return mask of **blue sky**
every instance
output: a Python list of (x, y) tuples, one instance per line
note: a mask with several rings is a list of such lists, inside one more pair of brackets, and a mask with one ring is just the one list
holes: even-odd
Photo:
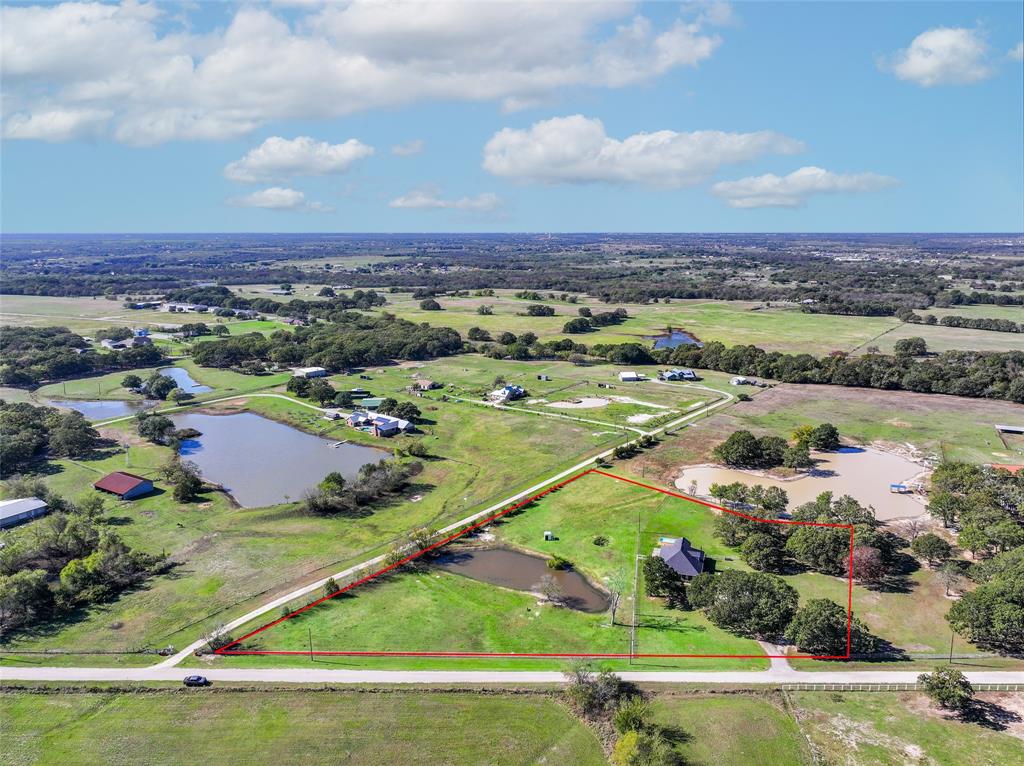
[(367, 5), (286, 0), (267, 3), (4, 5), (2, 227), (4, 232), (348, 231), (1024, 231), (1024, 84), (1021, 59), (1022, 3), (543, 3)]

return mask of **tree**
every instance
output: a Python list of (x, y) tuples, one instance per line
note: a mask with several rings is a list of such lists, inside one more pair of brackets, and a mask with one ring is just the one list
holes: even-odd
[(952, 604), (946, 617), (953, 630), (982, 648), (1013, 654), (1024, 652), (1024, 569), (1018, 568), (1009, 570), (965, 593)]
[(286, 385), (286, 390), (300, 397), (306, 397), (309, 392), (311, 384), (310, 380), (304, 377), (296, 375), (290, 378)]
[(801, 526), (791, 534), (786, 544), (786, 551), (799, 562), (810, 568), (825, 574), (840, 575), (846, 571), (849, 555), (850, 536), (848, 531), (841, 528), (814, 526)]
[(812, 448), (819, 450), (831, 451), (836, 449), (840, 446), (839, 433), (838, 429), (830, 423), (822, 423), (813, 429), (807, 444)]
[(188, 465), (183, 463), (182, 468), (176, 476), (173, 494), (174, 499), (179, 502), (191, 502), (197, 499), (202, 491), (203, 487), (203, 482), (199, 475), (194, 471), (186, 467)]
[(216, 324), (211, 330), (212, 334), (221, 337), (228, 336), (230, 332), (229, 328), (225, 325), (221, 324)]
[(944, 539), (933, 533), (926, 533), (915, 538), (911, 544), (911, 549), (915, 555), (926, 560), (931, 567), (937, 562), (942, 562), (950, 558), (952, 554), (952, 546)]
[(486, 304), (482, 304), (476, 308), (476, 313), (484, 316), (493, 315), (493, 306)]
[(419, 408), (410, 402), (401, 402), (396, 404), (391, 410), (389, 414), (394, 417), (414, 422), (418, 420), (422, 414)]
[[(786, 630), (786, 638), (798, 647), (800, 651), (810, 654), (822, 656), (844, 656), (847, 652), (847, 610), (829, 599), (811, 599), (798, 609)], [(850, 651), (855, 654), (866, 654), (876, 650), (877, 640), (855, 616), (850, 624)]]
[(613, 749), (610, 759), (613, 766), (670, 766), (679, 763), (679, 759), (669, 742), (661, 731), (642, 730), (644, 731), (629, 731), (618, 740)]
[(340, 391), (336, 393), (333, 402), (334, 406), (344, 408), (350, 408), (355, 404), (351, 392), (345, 391)]
[(655, 597), (665, 597), (682, 584), (681, 576), (667, 564), (660, 556), (650, 556), (644, 560), (643, 571), (647, 595)]
[(497, 342), (503, 345), (511, 345), (517, 343), (517, 336), (510, 332), (506, 331), (499, 334), (497, 338)]
[(167, 398), (171, 391), (178, 387), (175, 380), (169, 376), (161, 375), (157, 373), (150, 377), (146, 383), (145, 388), (145, 393), (148, 398), (163, 400)]
[(810, 451), (806, 443), (801, 443), (785, 449), (782, 459), (782, 463), (785, 467), (797, 470), (807, 469), (813, 467), (815, 463), (810, 454)]
[(992, 542), (990, 537), (985, 529), (975, 524), (968, 523), (964, 525), (959, 534), (957, 539), (960, 547), (971, 552), (973, 558), (977, 558), (978, 554), (988, 550)]
[(180, 388), (176, 387), (169, 392), (167, 398), (178, 404), (192, 398), (192, 395)]
[(328, 597), (340, 591), (340, 587), (333, 577), (329, 577), (324, 583), (323, 588), (323, 596)]
[(760, 571), (777, 572), (781, 569), (784, 559), (783, 544), (775, 536), (761, 532), (749, 535), (741, 546), (740, 551), (744, 561), (753, 568)]
[(894, 352), (896, 356), (905, 358), (919, 356), (924, 356), (927, 352), (927, 346), (925, 340), (919, 337), (911, 337), (896, 341), (894, 345)]
[(467, 333), (468, 339), (472, 341), (483, 342), (492, 340), (490, 333), (488, 331), (478, 327), (470, 327)]
[(761, 461), (761, 451), (756, 437), (748, 431), (740, 430), (733, 433), (721, 444), (714, 448), (714, 454), (717, 459), (728, 465), (737, 466), (758, 466)]
[(561, 606), (564, 602), (564, 594), (563, 590), (553, 575), (543, 575), (538, 583), (534, 586), (537, 592), (541, 594), (546, 601), (556, 606)]
[(531, 346), (537, 342), (538, 337), (535, 333), (527, 331), (521, 334), (518, 339), (519, 343), (525, 346)]
[(883, 581), (887, 573), (887, 566), (879, 549), (868, 545), (856, 545), (852, 553), (852, 567), (850, 573), (853, 578), (867, 585), (874, 585)]
[(633, 731), (642, 731), (646, 729), (650, 721), (652, 713), (650, 704), (639, 695), (633, 695), (619, 700), (613, 716), (613, 726), (620, 735)]
[(592, 329), (589, 320), (583, 317), (577, 317), (566, 322), (563, 326), (562, 331), (568, 334), (579, 334), (588, 332)]
[(318, 402), (321, 406), (332, 403), (337, 393), (330, 383), (320, 377), (312, 382), (309, 388), (307, 396), (311, 399)]
[(770, 515), (776, 517), (783, 513), (787, 510), (789, 500), (788, 495), (781, 487), (775, 486), (769, 486), (765, 488), (764, 493), (759, 502), (760, 507)]
[(128, 374), (121, 380), (121, 387), (132, 390), (140, 388), (143, 384), (141, 377), (135, 374)]
[(971, 707), (974, 701), (974, 689), (962, 672), (950, 666), (939, 666), (930, 674), (922, 674), (918, 676), (918, 682), (932, 701), (944, 708), (962, 712)]
[[(607, 585), (610, 597), (609, 600), (609, 625), (614, 626), (616, 613), (621, 600), (622, 595), (628, 587), (628, 582), (625, 576), (620, 572), (615, 572), (608, 578)], [(595, 545), (597, 542), (597, 538), (595, 538)]]
[(936, 574), (937, 578), (944, 586), (946, 597), (950, 596), (951, 589), (956, 589), (963, 581), (960, 568), (955, 562), (946, 561), (938, 570)]
[(317, 296), (320, 297), (327, 297), (332, 298), (337, 296), (333, 288), (329, 286), (324, 286), (318, 291)]
[(929, 514), (943, 522), (943, 526), (947, 528), (954, 524), (965, 509), (965, 504), (963, 498), (952, 492), (940, 490), (930, 496), (927, 508)]
[(717, 626), (741, 636), (757, 638), (772, 638), (781, 636), (797, 610), (798, 598), (797, 591), (777, 576), (758, 572), (743, 572), (736, 570), (725, 570), (720, 574), (714, 575), (703, 573), (693, 580), (688, 590), (691, 603), (703, 609), (708, 618)]
[(318, 488), (326, 494), (331, 495), (340, 495), (344, 490), (346, 486), (346, 479), (338, 472), (334, 471), (327, 474), (324, 478), (318, 485)]
[(796, 427), (791, 434), (791, 438), (798, 445), (808, 446), (815, 427), (806, 424)]
[(140, 436), (154, 443), (165, 443), (168, 439), (170, 434), (175, 428), (173, 421), (166, 417), (161, 415), (141, 415), (138, 421), (138, 432)]
[(436, 300), (432, 299), (426, 299), (420, 302), (419, 307), (422, 311), (438, 311), (443, 310), (441, 306)]
[(49, 616), (53, 609), (53, 594), (47, 583), (47, 572), (41, 569), (24, 569), (9, 575), (0, 575), (0, 632), (28, 623), (34, 622)]
[(62, 416), (50, 432), (48, 439), (48, 446), (50, 453), (54, 456), (81, 457), (91, 452), (96, 446), (99, 440), (99, 434), (88, 422), (85, 418), (78, 413)]

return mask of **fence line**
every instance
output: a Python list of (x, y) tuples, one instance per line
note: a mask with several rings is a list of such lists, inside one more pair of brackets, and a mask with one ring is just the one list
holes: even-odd
[[(846, 692), (878, 692), (923, 691), (923, 685), (916, 682), (888, 683), (842, 683), (794, 682), (780, 684), (778, 688), (787, 691), (823, 691)], [(1000, 691), (1017, 692), (1024, 691), (1024, 683), (973, 683), (974, 691), (985, 692)]]

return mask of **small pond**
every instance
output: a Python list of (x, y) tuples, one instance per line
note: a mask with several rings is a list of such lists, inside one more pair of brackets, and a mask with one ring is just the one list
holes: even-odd
[(80, 412), (89, 420), (98, 421), (127, 416), (131, 416), (144, 409), (154, 406), (155, 402), (116, 400), (73, 400), (47, 399), (44, 403), (50, 406), (70, 409)]
[(316, 436), (252, 413), (217, 415), (189, 413), (172, 415), (172, 420), (179, 429), (191, 428), (201, 432), (201, 437), (182, 441), (181, 458), (195, 462), (206, 480), (220, 484), (242, 507), (260, 507), (286, 502), (299, 501), (305, 491), (316, 486), (329, 472), (337, 471), (347, 479), (354, 478), (362, 466), (387, 459), (390, 454), (382, 450), (353, 444), (343, 444)]
[(565, 597), (565, 605), (575, 610), (592, 613), (600, 613), (608, 610), (610, 603), (607, 595), (592, 584), (581, 574), (572, 570), (552, 570), (547, 566), (546, 559), (505, 548), (487, 548), (474, 550), (448, 552), (437, 559), (436, 565), (449, 572), (510, 589), (526, 592), (536, 592), (538, 584), (545, 575), (553, 576)]
[(211, 387), (200, 384), (192, 378), (186, 369), (178, 367), (166, 367), (158, 370), (159, 374), (172, 378), (180, 389), (191, 394), (197, 394), (212, 391)]
[(704, 345), (691, 334), (682, 330), (670, 329), (659, 335), (653, 336), (645, 336), (645, 340), (654, 340), (653, 350), (668, 349), (673, 349), (685, 345), (691, 345), (702, 346)]
[(877, 518), (882, 521), (918, 516), (926, 512), (922, 496), (890, 493), (889, 484), (907, 482), (926, 471), (923, 467), (901, 456), (869, 448), (843, 448), (834, 452), (814, 452), (813, 456), (818, 462), (815, 468), (802, 477), (791, 480), (782, 480), (760, 476), (744, 470), (702, 465), (684, 468), (680, 477), (676, 481), (676, 487), (688, 493), (692, 483), (696, 481), (698, 495), (708, 496), (711, 483), (726, 484), (738, 481), (748, 485), (779, 486), (787, 492), (790, 512), (803, 503), (813, 501), (820, 492), (831, 491), (835, 497), (850, 495), (863, 505), (875, 507)]

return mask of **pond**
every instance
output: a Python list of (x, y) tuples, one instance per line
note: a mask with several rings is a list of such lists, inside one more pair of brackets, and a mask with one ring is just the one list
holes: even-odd
[(172, 378), (180, 389), (191, 394), (197, 394), (212, 391), (211, 387), (200, 384), (192, 378), (186, 369), (178, 367), (167, 367), (157, 370), (162, 375), (167, 376)]
[(925, 512), (925, 499), (919, 495), (890, 493), (889, 484), (909, 482), (926, 471), (923, 467), (901, 456), (870, 448), (843, 448), (834, 452), (816, 452), (812, 455), (819, 461), (815, 469), (802, 477), (791, 480), (782, 480), (760, 476), (744, 470), (702, 465), (684, 468), (675, 486), (685, 492), (689, 492), (692, 482), (696, 482), (698, 495), (708, 496), (711, 483), (726, 484), (738, 481), (748, 485), (779, 486), (787, 492), (790, 511), (801, 504), (812, 501), (820, 492), (831, 491), (835, 497), (850, 495), (863, 505), (873, 506), (880, 521), (918, 516)]
[(449, 552), (437, 559), (436, 565), (446, 571), (498, 586), (525, 592), (535, 592), (543, 576), (552, 576), (560, 587), (565, 599), (565, 605), (574, 610), (592, 613), (608, 611), (610, 604), (607, 594), (597, 588), (581, 574), (573, 570), (552, 570), (547, 566), (546, 559), (507, 548), (485, 548), (481, 549)]
[(45, 399), (45, 405), (70, 409), (80, 412), (89, 420), (98, 421), (127, 416), (131, 416), (144, 409), (154, 406), (156, 402), (117, 400), (73, 400)]
[(352, 444), (343, 444), (316, 436), (252, 413), (217, 415), (188, 413), (172, 415), (172, 419), (178, 429), (192, 428), (200, 432), (201, 437), (182, 441), (181, 458), (195, 462), (206, 480), (220, 484), (242, 507), (259, 507), (300, 500), (305, 491), (314, 487), (330, 472), (337, 471), (347, 479), (354, 478), (362, 466), (388, 459), (389, 453), (379, 449)]
[(704, 345), (688, 332), (669, 328), (669, 329), (659, 335), (651, 336), (645, 336), (645, 340), (654, 340), (653, 350), (668, 349), (673, 349), (683, 345), (691, 345), (702, 346)]

